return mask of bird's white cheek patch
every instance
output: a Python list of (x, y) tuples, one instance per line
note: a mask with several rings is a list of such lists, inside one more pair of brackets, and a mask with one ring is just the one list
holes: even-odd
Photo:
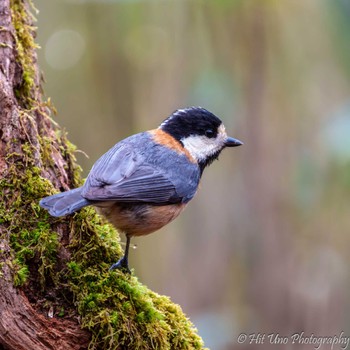
[(223, 148), (224, 143), (221, 139), (221, 135), (218, 133), (218, 137), (214, 139), (208, 138), (205, 136), (190, 136), (181, 140), (183, 144), (186, 149), (191, 155), (194, 158), (198, 161), (202, 161), (219, 151)]

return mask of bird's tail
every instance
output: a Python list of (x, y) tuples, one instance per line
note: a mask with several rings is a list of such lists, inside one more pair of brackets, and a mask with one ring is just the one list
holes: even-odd
[(63, 216), (70, 214), (84, 207), (92, 204), (92, 202), (82, 197), (81, 194), (82, 188), (80, 187), (72, 190), (60, 193), (50, 196), (43, 198), (39, 203), (41, 207), (48, 210), (51, 215), (56, 217)]

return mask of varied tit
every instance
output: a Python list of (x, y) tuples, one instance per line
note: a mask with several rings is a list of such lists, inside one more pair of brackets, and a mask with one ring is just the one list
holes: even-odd
[(100, 158), (95, 163), (82, 187), (43, 198), (40, 202), (41, 206), (49, 211), (51, 215), (57, 217), (71, 214), (85, 206), (93, 205), (120, 231), (126, 235), (126, 247), (124, 256), (116, 263), (111, 266), (111, 270), (120, 268), (130, 272), (128, 264), (128, 255), (131, 237), (145, 235), (156, 231), (176, 218), (184, 209), (187, 204), (195, 195), (204, 169), (214, 161), (225, 147), (234, 147), (242, 145), (241, 141), (227, 136), (224, 126), (220, 119), (206, 109), (197, 107), (176, 110), (156, 129), (140, 133), (129, 137), (119, 142)]

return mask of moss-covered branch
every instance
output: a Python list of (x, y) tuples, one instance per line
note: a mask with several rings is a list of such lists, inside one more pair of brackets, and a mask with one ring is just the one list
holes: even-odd
[[(100, 219), (92, 208), (85, 208), (73, 216), (57, 219), (51, 217), (37, 205), (41, 198), (52, 193), (77, 186), (81, 181), (79, 170), (74, 157), (74, 147), (70, 144), (62, 130), (51, 119), (50, 103), (42, 98), (35, 49), (32, 6), (27, 0), (4, 0), (0, 6), (0, 115), (0, 191), (2, 198), (0, 202), (0, 264), (1, 269), (0, 288), (8, 300), (0, 300), (0, 312), (6, 312), (7, 322), (0, 321), (0, 343), (9, 349), (22, 349), (28, 328), (14, 327), (11, 322), (11, 317), (18, 322), (18, 309), (12, 305), (26, 304), (22, 308), (23, 318), (32, 318), (32, 331), (40, 326), (44, 333), (31, 340), (37, 342), (37, 349), (85, 349), (89, 342), (89, 349), (203, 349), (203, 344), (192, 324), (182, 312), (179, 306), (171, 302), (169, 298), (156, 294), (140, 283), (135, 275), (126, 275), (118, 271), (110, 273), (107, 268), (121, 256), (118, 234), (111, 226)], [(13, 292), (13, 285), (22, 293)], [(13, 332), (22, 332), (18, 336), (13, 336)], [(80, 327), (89, 331), (81, 332)]]

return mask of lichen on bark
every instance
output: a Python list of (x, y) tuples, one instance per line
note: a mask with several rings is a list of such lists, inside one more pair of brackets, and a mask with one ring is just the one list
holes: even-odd
[[(86, 208), (75, 214), (64, 218), (53, 218), (37, 204), (42, 197), (77, 186), (83, 182), (74, 155), (75, 148), (67, 139), (65, 133), (51, 118), (52, 111), (51, 102), (43, 100), (36, 54), (37, 45), (34, 38), (33, 16), (30, 11), (32, 4), (25, 0), (4, 0), (0, 6), (0, 186), (0, 282), (0, 310), (7, 318), (0, 320), (0, 344), (10, 349), (30, 349), (33, 343), (36, 349), (150, 349), (203, 349), (203, 343), (192, 324), (179, 307), (168, 298), (155, 293), (139, 282), (135, 274), (127, 275), (119, 271), (109, 272), (107, 268), (121, 256), (118, 232), (96, 214), (93, 208)], [(42, 330), (37, 339), (30, 339), (25, 332), (29, 330), (21, 325), (19, 314), (32, 320), (31, 332), (35, 333), (36, 327)], [(88, 331), (80, 331), (80, 327)]]

